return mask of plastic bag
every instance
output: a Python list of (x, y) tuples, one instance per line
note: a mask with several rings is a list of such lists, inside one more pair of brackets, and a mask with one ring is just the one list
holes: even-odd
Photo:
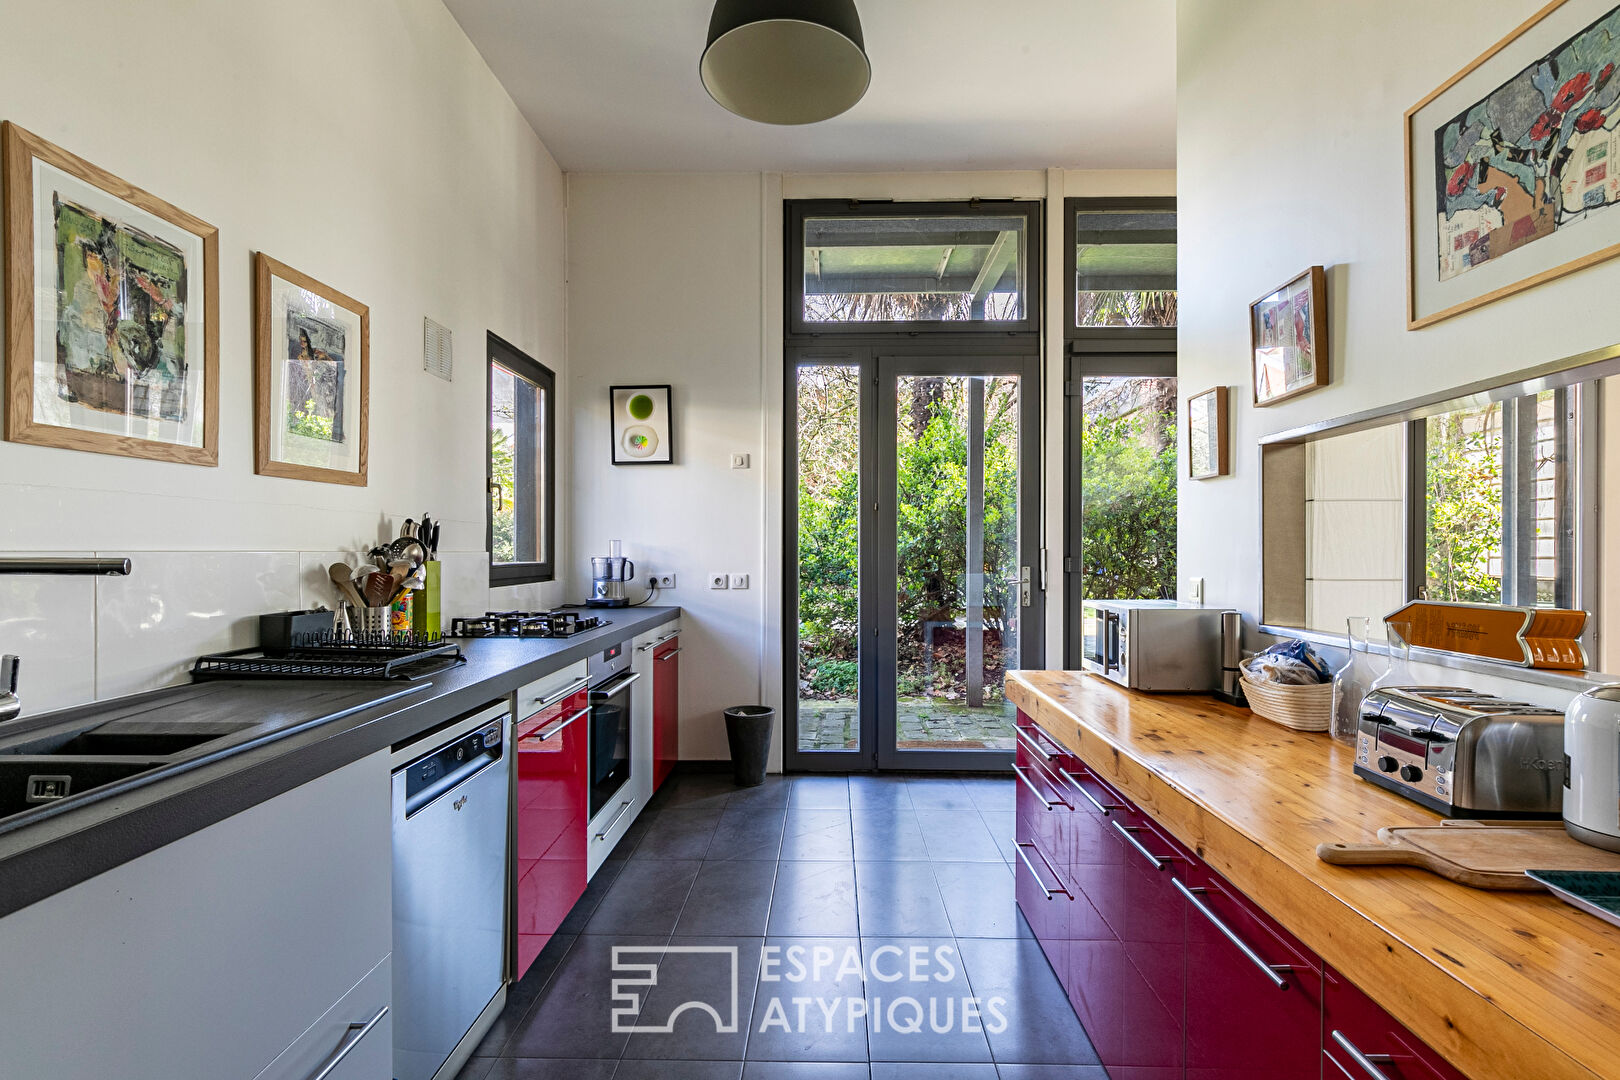
[(1332, 672), (1307, 642), (1297, 639), (1277, 643), (1243, 660), (1240, 665), (1246, 677), (1255, 682), (1289, 685), (1308, 685), (1332, 682)]

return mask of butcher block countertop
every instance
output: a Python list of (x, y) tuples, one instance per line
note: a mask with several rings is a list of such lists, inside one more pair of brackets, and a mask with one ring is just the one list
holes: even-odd
[(1135, 694), (1089, 674), (1030, 670), (1007, 675), (1007, 695), (1022, 711), (1116, 787), (1472, 1080), (1620, 1080), (1620, 931), (1545, 894), (1479, 892), (1410, 867), (1340, 868), (1318, 861), (1314, 850), (1323, 841), (1376, 842), (1380, 826), (1437, 823), (1438, 815), (1353, 777), (1351, 749), (1322, 735), (1296, 733), (1205, 696)]

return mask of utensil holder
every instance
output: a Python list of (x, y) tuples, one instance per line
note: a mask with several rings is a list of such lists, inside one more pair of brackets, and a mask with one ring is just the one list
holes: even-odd
[(391, 629), (391, 606), (358, 608), (348, 604), (346, 608), (351, 635), (387, 635)]

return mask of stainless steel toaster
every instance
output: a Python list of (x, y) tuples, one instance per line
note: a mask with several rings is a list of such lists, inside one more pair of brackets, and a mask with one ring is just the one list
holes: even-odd
[(1452, 818), (1558, 818), (1561, 813), (1565, 771), (1563, 713), (1559, 710), (1454, 687), (1388, 687), (1372, 690), (1361, 702), (1354, 769), (1356, 775)]

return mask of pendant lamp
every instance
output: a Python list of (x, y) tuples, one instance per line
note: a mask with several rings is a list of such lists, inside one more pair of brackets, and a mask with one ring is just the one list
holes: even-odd
[(815, 123), (842, 114), (860, 100), (870, 83), (870, 64), (865, 53), (860, 21), (853, 0), (716, 0), (700, 68), (703, 85), (718, 104), (740, 116), (764, 123), (791, 125)]

